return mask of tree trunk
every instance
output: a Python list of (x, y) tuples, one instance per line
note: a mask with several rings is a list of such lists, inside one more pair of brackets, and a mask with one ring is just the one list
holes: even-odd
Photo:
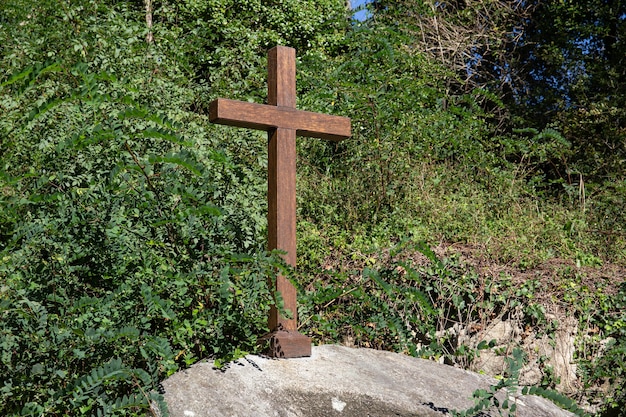
[(146, 42), (149, 44), (153, 43), (152, 24), (152, 13), (153, 9), (152, 4), (152, 0), (144, 0), (145, 2), (146, 14), (146, 22), (148, 30), (148, 32), (146, 36)]

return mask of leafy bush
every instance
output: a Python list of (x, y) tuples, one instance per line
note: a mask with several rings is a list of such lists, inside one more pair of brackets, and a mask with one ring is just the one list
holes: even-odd
[[(109, 50), (95, 50), (101, 54), (86, 62), (77, 62), (71, 53), (56, 60), (27, 65), (2, 80), (0, 95), (3, 115), (0, 127), (2, 155), (0, 233), (0, 358), (3, 366), (0, 406), (3, 415), (134, 415), (155, 405), (167, 412), (157, 387), (160, 381), (177, 370), (209, 355), (226, 360), (245, 351), (258, 351), (257, 337), (267, 332), (266, 319), (272, 300), (268, 282), (283, 265), (278, 255), (264, 254), (264, 183), (255, 170), (242, 165), (242, 154), (234, 154), (206, 129), (206, 118), (185, 111), (193, 97), (180, 86), (175, 70), (148, 81), (141, 67), (154, 65), (151, 55), (137, 57), (132, 49), (121, 53), (130, 59), (119, 58), (130, 75), (119, 77), (120, 64), (104, 65)], [(110, 41), (118, 35), (120, 19), (128, 17), (122, 5), (120, 14), (107, 8)], [(76, 16), (75, 24), (87, 24), (85, 33), (102, 31), (96, 20)], [(140, 25), (123, 27), (130, 39), (141, 40)], [(83, 58), (91, 56), (94, 39), (85, 43)], [(231, 146), (240, 146), (244, 138), (234, 136)], [(47, 5), (35, 10), (37, 16)]]

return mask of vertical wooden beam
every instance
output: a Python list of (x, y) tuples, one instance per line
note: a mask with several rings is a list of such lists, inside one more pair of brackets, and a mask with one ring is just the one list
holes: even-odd
[(296, 108), (296, 76), (295, 49), (282, 46), (277, 46), (268, 51), (268, 105)]
[[(290, 129), (278, 128), (269, 133), (268, 166), (268, 250), (278, 249), (287, 252), (284, 256), (285, 262), (292, 266), (296, 266), (296, 217), (295, 180), (295, 131)], [(289, 331), (297, 331), (296, 289), (285, 277), (278, 275), (276, 285), (276, 289), (282, 296), (285, 308), (293, 313), (293, 319), (288, 319), (280, 316), (276, 308), (272, 307), (270, 314), (269, 325), (270, 330), (282, 329)]]
[[(276, 128), (268, 132), (268, 250), (278, 249), (287, 252), (284, 256), (286, 262), (292, 266), (296, 265), (296, 133), (294, 129)], [(278, 46), (270, 50), (268, 56), (268, 105), (295, 108), (296, 102), (296, 86), (295, 49)], [(276, 308), (272, 307), (268, 323), (271, 331), (282, 330), (293, 332), (297, 331), (297, 293), (293, 285), (284, 276), (278, 276), (275, 290), (280, 293), (284, 301), (284, 306), (293, 316), (289, 319), (281, 316)]]

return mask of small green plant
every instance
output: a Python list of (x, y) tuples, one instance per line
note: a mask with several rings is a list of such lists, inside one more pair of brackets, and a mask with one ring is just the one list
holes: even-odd
[[(475, 405), (465, 410), (459, 411), (453, 411), (452, 415), (456, 417), (472, 417), (486, 410), (498, 412), (498, 416), (515, 416), (517, 408), (516, 399), (520, 392), (519, 379), (520, 372), (525, 362), (525, 354), (521, 349), (517, 347), (513, 349), (512, 356), (507, 358), (508, 368), (505, 376), (499, 379), (497, 384), (490, 385), (488, 389), (477, 389), (473, 394)], [(558, 406), (575, 414), (580, 417), (589, 417), (589, 414), (582, 409), (571, 399), (553, 390), (537, 386), (531, 387), (524, 387), (520, 390), (522, 395), (535, 395), (543, 397), (549, 400)]]
[[(487, 389), (477, 389), (473, 394), (475, 405), (465, 410), (459, 411), (453, 411), (452, 415), (456, 417), (472, 417), (485, 410), (496, 410), (500, 416), (505, 416), (514, 415), (517, 408), (515, 400), (515, 396), (518, 390), (519, 380), (519, 373), (524, 364), (525, 359), (523, 351), (519, 348), (515, 348), (512, 353), (512, 357), (507, 357), (508, 368), (507, 373), (504, 377), (499, 379), (497, 384), (492, 385)], [(503, 396), (504, 399), (498, 398)]]
[(554, 390), (545, 388), (538, 386), (532, 386), (530, 387), (525, 387), (521, 390), (523, 395), (535, 395), (540, 396), (549, 400), (559, 407), (571, 412), (580, 417), (591, 417), (588, 413), (578, 406), (575, 401)]

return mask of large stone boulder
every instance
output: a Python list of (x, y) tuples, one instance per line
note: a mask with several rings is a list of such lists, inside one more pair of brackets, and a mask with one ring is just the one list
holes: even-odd
[[(473, 406), (472, 393), (479, 388), (487, 388), (496, 381), (485, 376), (429, 361), (383, 351), (350, 348), (332, 345), (313, 347), (311, 358), (287, 359), (280, 360), (250, 355), (232, 364), (226, 370), (217, 370), (208, 362), (199, 363), (186, 370), (176, 374), (164, 381), (165, 397), (172, 417), (275, 417), (312, 417), (343, 416), (347, 417), (386, 416), (440, 417), (449, 414), (449, 410), (462, 410)], [(539, 397), (515, 395), (518, 417), (570, 417), (572, 414)], [(499, 416), (497, 410), (482, 412), (479, 416)]]

